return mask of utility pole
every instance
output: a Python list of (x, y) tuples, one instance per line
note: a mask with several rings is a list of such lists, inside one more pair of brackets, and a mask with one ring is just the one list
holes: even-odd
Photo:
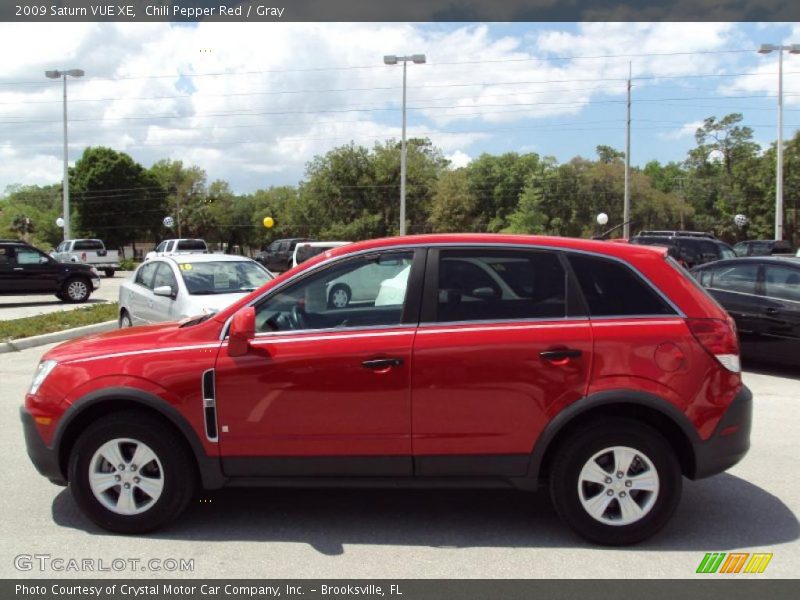
[(631, 141), (631, 86), (632, 64), (633, 63), (629, 62), (629, 76), (627, 82), (627, 108), (626, 131), (625, 167), (624, 180), (624, 200), (623, 221), (624, 225), (623, 232), (623, 237), (630, 240), (630, 163)]

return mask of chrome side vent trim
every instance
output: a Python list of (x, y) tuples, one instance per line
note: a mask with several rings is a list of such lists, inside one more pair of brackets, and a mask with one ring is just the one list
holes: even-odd
[(218, 442), (218, 434), (215, 393), (215, 373), (214, 369), (209, 369), (202, 374), (202, 390), (204, 419), (206, 435), (208, 440), (214, 442)]

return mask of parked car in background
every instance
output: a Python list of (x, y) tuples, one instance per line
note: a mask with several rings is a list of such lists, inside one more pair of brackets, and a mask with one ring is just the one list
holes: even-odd
[(93, 291), (100, 287), (100, 277), (95, 267), (82, 263), (61, 263), (40, 250), (21, 241), (9, 240), (0, 240), (0, 295), (17, 295), (40, 294), (54, 295), (64, 302), (77, 303), (86, 302)]
[[(555, 237), (463, 234), (402, 237), (354, 243), (302, 263), (292, 277), (279, 277), (217, 313), (186, 321), (97, 335), (62, 344), (45, 352), (21, 412), (28, 454), (43, 476), (68, 487), (79, 508), (98, 525), (116, 532), (141, 533), (167, 525), (189, 505), (196, 490), (228, 486), (297, 485), (353, 485), (546, 488), (560, 517), (573, 529), (593, 542), (618, 545), (638, 542), (656, 533), (669, 521), (680, 501), (683, 475), (694, 480), (722, 472), (738, 462), (748, 451), (753, 400), (741, 379), (737, 337), (732, 319), (662, 248)], [(406, 291), (401, 301), (382, 306), (373, 297), (341, 309), (328, 306), (329, 285), (366, 268), (372, 281), (364, 286), (377, 294), (389, 266), (405, 265)], [(450, 273), (465, 261), (481, 263), (518, 296), (501, 297), (472, 288), (474, 282)], [(723, 492), (714, 506), (719, 511), (742, 500)]]
[(246, 257), (217, 254), (186, 254), (168, 257), (156, 257), (140, 265), (130, 278), (121, 285), (119, 295), (119, 324), (121, 328), (167, 321), (173, 321), (200, 314), (218, 311), (272, 279), (273, 275), (258, 263)]
[(671, 256), (683, 265), (690, 269), (698, 265), (722, 259), (733, 258), (737, 255), (729, 245), (715, 238), (712, 233), (687, 231), (641, 231), (629, 241), (633, 244), (666, 246), (669, 250)]
[(787, 364), (800, 365), (800, 260), (793, 257), (757, 257), (724, 260), (704, 265), (693, 270), (693, 275), (733, 317), (737, 325), (743, 356), (747, 358)]
[(90, 265), (103, 272), (108, 277), (113, 277), (116, 270), (120, 269), (118, 252), (114, 250), (107, 250), (102, 240), (96, 239), (74, 239), (64, 241), (50, 254), (54, 259), (63, 263), (75, 263), (79, 262)]
[(170, 256), (180, 254), (205, 253), (209, 252), (206, 242), (201, 239), (170, 239), (162, 241), (153, 251), (147, 253), (144, 260), (147, 261), (158, 256)]
[(293, 257), (294, 251), (298, 243), (312, 241), (306, 238), (287, 238), (285, 239), (279, 239), (274, 241), (256, 256), (256, 260), (273, 272), (283, 272), (293, 267)]
[[(338, 309), (348, 307), (352, 302), (353, 306), (379, 303), (378, 298), (382, 286), (403, 272), (408, 276), (409, 267), (411, 263), (410, 259), (390, 257), (385, 257), (381, 260), (367, 262), (359, 269), (352, 270), (341, 277), (332, 279), (328, 282), (326, 295), (329, 307)], [(402, 286), (405, 282), (397, 282)], [(386, 298), (386, 291), (382, 297)], [(399, 298), (404, 297), (404, 292)]]
[(292, 257), (292, 267), (296, 266), (301, 263), (311, 258), (328, 250), (352, 243), (348, 241), (316, 241), (314, 242), (300, 242), (295, 245)]
[(768, 256), (778, 254), (793, 254), (792, 244), (785, 240), (748, 240), (736, 244), (733, 248), (737, 256), (743, 257), (752, 256)]

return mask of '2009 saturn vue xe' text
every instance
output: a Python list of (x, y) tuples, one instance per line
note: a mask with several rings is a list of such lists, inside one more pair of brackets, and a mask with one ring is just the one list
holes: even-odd
[[(142, 532), (159, 528), (178, 516), (199, 488), (302, 485), (547, 487), (557, 511), (576, 532), (597, 543), (628, 544), (647, 538), (666, 524), (680, 500), (682, 477), (697, 479), (718, 473), (737, 463), (749, 449), (752, 397), (740, 378), (738, 343), (734, 324), (725, 311), (662, 248), (565, 238), (463, 234), (401, 237), (361, 242), (330, 250), (285, 273), (220, 312), (188, 320), (107, 333), (62, 344), (44, 355), (21, 410), (28, 452), (38, 470), (55, 483), (68, 484), (78, 505), (95, 523), (117, 532)], [(332, 282), (368, 279), (370, 293), (336, 304)]]

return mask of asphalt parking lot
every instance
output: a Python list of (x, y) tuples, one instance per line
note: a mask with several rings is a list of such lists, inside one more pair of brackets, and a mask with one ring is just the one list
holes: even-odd
[(111, 279), (101, 274), (101, 284), (99, 289), (92, 293), (87, 303), (73, 304), (60, 301), (53, 295), (36, 295), (0, 296), (0, 320), (8, 320), (72, 310), (98, 303), (111, 302), (117, 302), (120, 286), (124, 280), (131, 276), (131, 272), (120, 271), (116, 273)]
[(133, 571), (94, 573), (87, 576), (130, 577), (418, 578), (692, 578), (706, 551), (766, 552), (775, 554), (763, 577), (795, 577), (800, 559), (800, 527), (796, 516), (800, 510), (796, 439), (800, 424), (800, 374), (748, 371), (744, 378), (755, 394), (756, 408), (751, 450), (745, 460), (727, 473), (699, 482), (685, 481), (683, 499), (669, 526), (654, 538), (636, 547), (617, 549), (592, 547), (574, 535), (558, 521), (546, 494), (532, 495), (509, 491), (312, 490), (229, 489), (203, 495), (173, 527), (147, 536), (116, 536), (99, 529), (82, 516), (66, 490), (50, 483), (35, 472), (25, 452), (18, 410), (39, 357), (49, 346), (4, 355), (0, 360), (3, 381), (0, 417), (5, 434), (0, 441), (6, 480), (0, 504), (5, 526), (0, 546), (0, 577), (83, 577), (83, 573), (23, 572), (15, 568), (16, 555), (49, 554), (52, 558), (101, 559), (194, 559), (194, 571), (161, 573)]

